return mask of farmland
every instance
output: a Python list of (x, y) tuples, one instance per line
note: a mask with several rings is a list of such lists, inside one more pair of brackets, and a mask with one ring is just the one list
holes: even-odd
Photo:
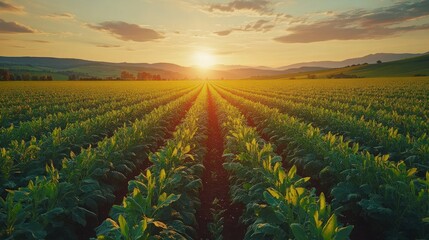
[(0, 239), (299, 239), (429, 239), (429, 77), (397, 77), (393, 78), (271, 80), (120, 82), (0, 82)]

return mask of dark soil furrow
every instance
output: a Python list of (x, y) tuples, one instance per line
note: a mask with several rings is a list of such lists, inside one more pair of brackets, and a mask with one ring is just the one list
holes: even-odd
[(211, 235), (208, 229), (207, 224), (213, 221), (210, 209), (212, 206), (213, 199), (217, 198), (222, 208), (226, 210), (223, 216), (224, 218), (224, 225), (223, 236), (225, 240), (232, 240), (243, 239), (245, 231), (244, 227), (239, 221), (239, 217), (242, 215), (243, 207), (236, 204), (231, 204), (229, 196), (229, 177), (227, 172), (222, 165), (224, 161), (223, 157), (224, 143), (212, 94), (209, 90), (208, 97), (208, 136), (206, 144), (207, 148), (207, 153), (203, 163), (205, 167), (205, 170), (202, 177), (203, 187), (200, 193), (201, 207), (197, 213), (198, 229), (198, 239), (211, 239)]

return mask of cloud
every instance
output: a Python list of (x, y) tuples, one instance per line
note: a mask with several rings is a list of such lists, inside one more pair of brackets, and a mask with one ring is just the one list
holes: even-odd
[(332, 15), (329, 19), (322, 20), (308, 24), (302, 24), (294, 26), (288, 29), (291, 33), (287, 35), (278, 37), (274, 39), (279, 42), (286, 43), (307, 43), (334, 40), (379, 39), (410, 31), (423, 30), (429, 29), (429, 24), (413, 25), (412, 20), (422, 17), (429, 17), (429, 0), (423, 0), (415, 2), (401, 2), (389, 7), (379, 8), (372, 10), (357, 10), (349, 11)]
[(247, 11), (251, 11), (263, 14), (272, 12), (271, 6), (271, 2), (267, 0), (235, 0), (226, 4), (211, 4), (205, 8), (210, 12), (228, 12)]
[(214, 52), (214, 54), (219, 55), (229, 55), (239, 52), (238, 50), (233, 50), (235, 51), (218, 51)]
[(12, 5), (12, 4), (2, 1), (0, 1), (0, 11), (18, 12), (22, 12), (23, 11), (22, 7)]
[(122, 47), (120, 45), (116, 45), (106, 44), (96, 44), (97, 47), (106, 48), (115, 48)]
[(29, 40), (30, 42), (41, 43), (51, 43), (49, 41), (41, 40)]
[(56, 13), (43, 16), (42, 17), (42, 18), (55, 19), (74, 19), (75, 17), (75, 15), (70, 13), (64, 12), (66, 13)]
[(28, 27), (15, 22), (7, 22), (2, 19), (0, 19), (0, 33), (7, 33), (11, 34), (16, 33), (34, 33), (37, 32), (29, 27)]
[(89, 27), (96, 30), (107, 32), (111, 34), (117, 38), (126, 41), (130, 41), (143, 42), (152, 41), (165, 38), (162, 34), (154, 30), (142, 27), (136, 24), (132, 24), (120, 21), (107, 21), (101, 23), (97, 25), (92, 25), (88, 24)]
[(226, 30), (214, 32), (216, 35), (221, 36), (226, 36), (230, 34), (235, 31), (248, 32), (252, 31), (257, 32), (265, 32), (269, 31), (276, 26), (269, 21), (270, 20), (265, 20), (261, 19), (253, 23), (250, 23), (241, 27), (235, 28), (233, 28)]
[(230, 34), (235, 30), (231, 29), (230, 30), (226, 30), (214, 32), (216, 35), (221, 36), (226, 36)]

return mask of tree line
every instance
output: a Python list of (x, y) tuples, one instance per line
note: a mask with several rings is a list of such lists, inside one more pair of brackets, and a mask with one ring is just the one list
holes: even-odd
[(2, 69), (0, 69), (0, 81), (52, 81), (53, 79), (54, 78), (50, 75), (32, 75), (28, 73), (18, 74), (20, 73), (13, 73), (8, 70)]
[(121, 71), (120, 76), (112, 77), (112, 76), (101, 78), (103, 77), (90, 76), (86, 75), (82, 76), (79, 75), (74, 73), (68, 75), (68, 80), (74, 81), (79, 80), (85, 81), (86, 80), (123, 80), (127, 81), (134, 80), (165, 80), (158, 74), (152, 74), (147, 72), (141, 71), (143, 72), (138, 72), (136, 76), (132, 73), (127, 71)]

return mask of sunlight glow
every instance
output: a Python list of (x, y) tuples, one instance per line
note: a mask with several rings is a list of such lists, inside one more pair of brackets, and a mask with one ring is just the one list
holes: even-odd
[(194, 54), (194, 58), (195, 64), (196, 65), (200, 68), (204, 69), (208, 69), (214, 65), (216, 64), (216, 60), (214, 56), (211, 54), (207, 52), (204, 52), (200, 51), (202, 52), (197, 52)]

